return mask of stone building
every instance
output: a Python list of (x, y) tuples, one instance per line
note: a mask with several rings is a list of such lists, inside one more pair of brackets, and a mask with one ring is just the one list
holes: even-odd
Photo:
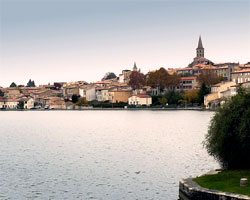
[(192, 60), (194, 61), (187, 66), (190, 68), (191, 68), (196, 65), (201, 64), (209, 65), (213, 65), (213, 62), (205, 58), (205, 50), (203, 46), (201, 37), (200, 35), (198, 43), (198, 47), (196, 49), (196, 57)]
[(232, 78), (233, 82), (237, 83), (235, 84), (242, 83), (250, 81), (250, 69), (242, 69), (244, 70), (240, 70), (238, 71), (232, 72)]

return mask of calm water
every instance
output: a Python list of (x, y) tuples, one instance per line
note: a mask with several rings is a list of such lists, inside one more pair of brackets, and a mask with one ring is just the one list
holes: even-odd
[(128, 200), (143, 199), (168, 200), (176, 200), (178, 195), (178, 182), (182, 177), (196, 176), (218, 167), (213, 158), (208, 156), (201, 143), (207, 130), (207, 126), (214, 113), (209, 112), (189, 111), (36, 111), (34, 112), (0, 112), (0, 199), (94, 199), (117, 200), (124, 199)]

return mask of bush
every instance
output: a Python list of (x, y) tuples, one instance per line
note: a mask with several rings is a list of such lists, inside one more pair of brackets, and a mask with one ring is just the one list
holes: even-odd
[(211, 121), (208, 132), (205, 139), (204, 144), (209, 154), (213, 156), (221, 163), (224, 168), (229, 169), (250, 169), (250, 93), (245, 91), (244, 89), (240, 88), (237, 95), (233, 97), (229, 100), (217, 111), (215, 115)]

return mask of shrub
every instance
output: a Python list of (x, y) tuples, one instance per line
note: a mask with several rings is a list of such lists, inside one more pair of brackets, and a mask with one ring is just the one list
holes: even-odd
[(204, 144), (209, 154), (213, 156), (221, 163), (224, 168), (229, 169), (250, 169), (250, 93), (241, 88), (240, 88), (237, 95), (233, 97), (229, 100), (217, 111), (215, 115), (211, 121), (208, 132), (205, 139)]

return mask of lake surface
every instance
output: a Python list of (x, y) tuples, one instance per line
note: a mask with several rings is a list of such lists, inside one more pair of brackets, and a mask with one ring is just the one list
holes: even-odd
[(180, 179), (200, 175), (214, 168), (218, 168), (218, 164), (206, 152), (202, 145), (209, 121), (213, 115), (213, 112), (190, 111), (41, 111), (21, 112), (12, 111), (8, 112), (0, 112), (0, 199), (76, 199), (133, 200), (137, 199), (178, 200), (178, 184)]

